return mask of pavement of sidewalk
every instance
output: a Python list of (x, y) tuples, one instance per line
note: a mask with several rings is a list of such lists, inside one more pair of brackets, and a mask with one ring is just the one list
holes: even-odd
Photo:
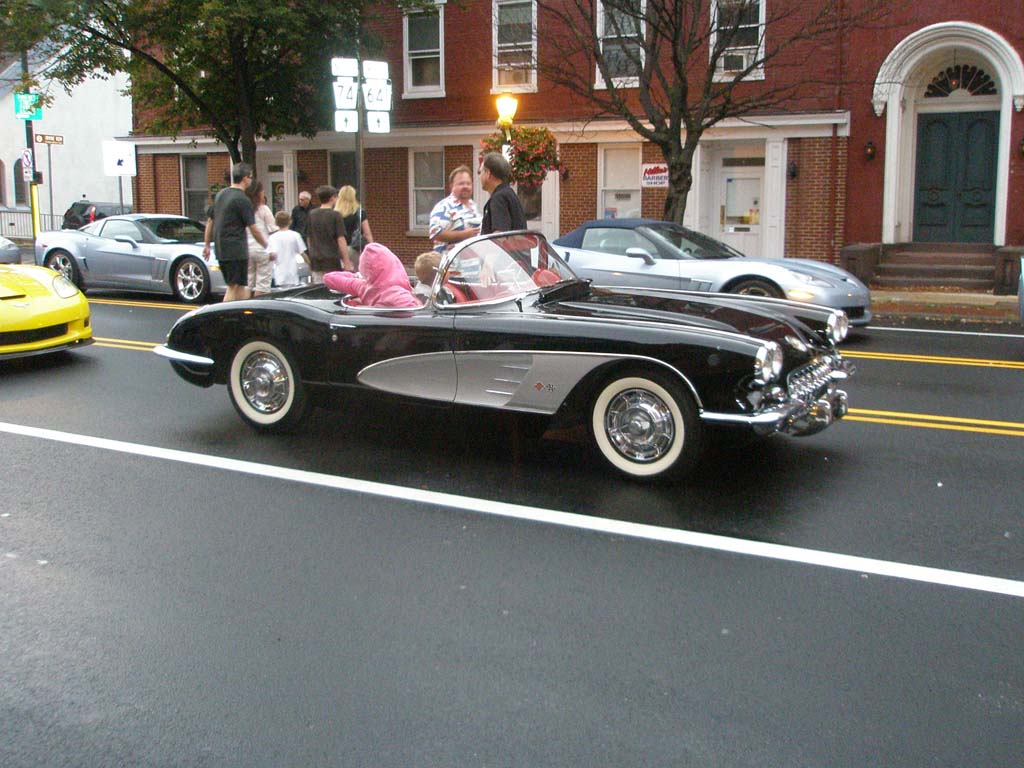
[(999, 296), (988, 293), (971, 293), (947, 291), (897, 291), (872, 289), (872, 311), (876, 318), (891, 316), (904, 318), (957, 319), (967, 322), (982, 322), (1021, 323), (1020, 304), (1016, 295)]

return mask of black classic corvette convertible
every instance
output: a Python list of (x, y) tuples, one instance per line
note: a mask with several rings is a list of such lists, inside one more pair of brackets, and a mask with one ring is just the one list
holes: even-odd
[(461, 406), (501, 409), (585, 421), (597, 452), (615, 469), (632, 478), (679, 477), (695, 465), (708, 425), (736, 425), (757, 434), (807, 435), (820, 431), (847, 412), (847, 397), (836, 385), (850, 373), (836, 346), (845, 336), (849, 325), (843, 311), (769, 298), (662, 290), (597, 289), (575, 276), (540, 233), (516, 232), (473, 238), (445, 256), (425, 304), (414, 308), (372, 307), (320, 285), (295, 288), (250, 301), (206, 306), (181, 318), (169, 332), (166, 344), (156, 349), (183, 379), (199, 386), (226, 384), (233, 405), (244, 420), (261, 431), (294, 428), (312, 405), (331, 406), (355, 390)]

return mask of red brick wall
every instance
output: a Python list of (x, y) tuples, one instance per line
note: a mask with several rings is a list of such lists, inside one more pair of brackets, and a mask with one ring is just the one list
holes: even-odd
[(847, 177), (847, 138), (831, 138), (810, 138), (790, 140), (788, 144), (788, 162), (797, 168), (797, 178), (787, 180), (785, 242), (786, 256), (830, 261), (835, 261), (843, 244), (846, 203), (846, 185), (841, 181)]
[(298, 177), (298, 191), (309, 191), (313, 196), (313, 204), (318, 206), (319, 202), (315, 196), (315, 191), (318, 186), (329, 184), (329, 170), (328, 166), (329, 156), (327, 150), (299, 150), (296, 154), (296, 166)]
[(561, 181), (560, 194), (559, 228), (561, 234), (569, 232), (588, 220), (595, 218), (597, 203), (597, 180), (598, 148), (596, 144), (576, 144), (562, 143), (559, 148), (564, 170), (569, 176)]
[(134, 185), (135, 201), (134, 208), (135, 212), (173, 214), (182, 215), (182, 195), (180, 171), (180, 156), (176, 154), (168, 155), (139, 155), (137, 159), (137, 174)]

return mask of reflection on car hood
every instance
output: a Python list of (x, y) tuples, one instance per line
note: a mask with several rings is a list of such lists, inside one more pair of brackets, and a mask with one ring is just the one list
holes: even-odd
[(588, 293), (540, 304), (541, 311), (604, 319), (614, 319), (626, 321), (651, 321), (737, 333), (782, 344), (787, 335), (795, 335), (807, 344), (819, 348), (824, 345), (814, 331), (780, 305), (755, 301), (739, 296), (692, 294), (666, 291), (592, 288)]
[(824, 262), (808, 259), (789, 258), (775, 259), (754, 259), (745, 257), (743, 261), (778, 266), (782, 266), (794, 272), (836, 282), (847, 280), (859, 282), (851, 273), (837, 266)]

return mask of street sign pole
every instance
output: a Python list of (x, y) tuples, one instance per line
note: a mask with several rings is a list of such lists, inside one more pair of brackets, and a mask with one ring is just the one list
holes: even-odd
[(52, 168), (52, 144), (47, 142), (47, 177), (46, 181), (48, 185), (49, 201), (49, 207), (51, 220), (49, 229), (57, 229), (54, 221), (55, 217), (53, 199), (53, 194), (54, 184)]
[[(33, 176), (29, 182), (29, 194), (31, 209), (32, 232), (33, 242), (37, 238), (40, 230), (39, 225), (38, 195), (34, 178), (34, 173), (37, 166), (34, 147), (33, 124), (32, 119), (26, 119), (25, 124), (26, 146), (31, 153)], [(29, 73), (27, 50), (22, 50), (21, 59), (22, 72), (27, 81)]]

